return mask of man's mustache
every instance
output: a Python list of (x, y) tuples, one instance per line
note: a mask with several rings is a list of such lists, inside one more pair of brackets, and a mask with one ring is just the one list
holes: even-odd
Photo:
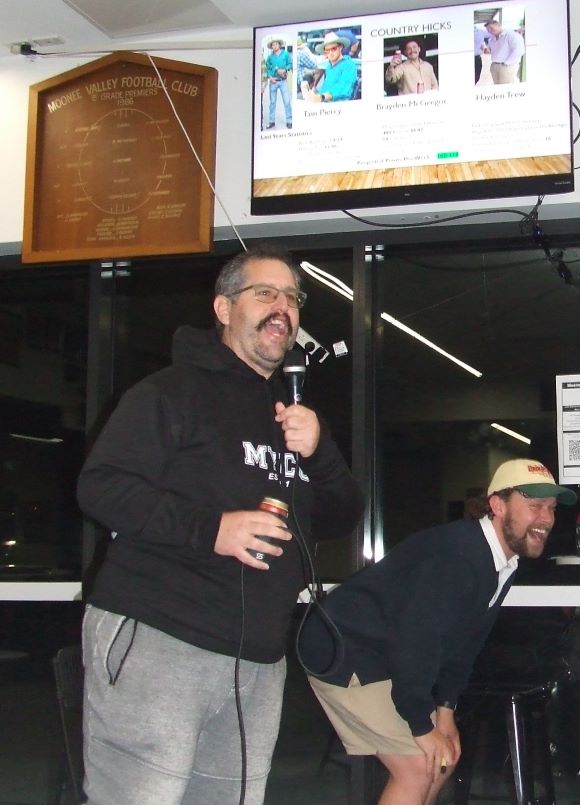
[(263, 330), (272, 319), (282, 319), (285, 321), (288, 331), (289, 335), (293, 335), (293, 330), (291, 321), (289, 317), (286, 313), (273, 313), (261, 320), (257, 327), (257, 331)]

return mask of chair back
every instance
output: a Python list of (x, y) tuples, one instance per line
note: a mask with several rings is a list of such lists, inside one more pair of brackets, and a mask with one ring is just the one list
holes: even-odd
[(84, 771), (83, 757), (82, 726), (83, 689), (84, 672), (82, 660), (82, 649), (80, 645), (72, 645), (61, 648), (52, 660), (56, 686), (56, 690), (63, 735), (63, 740), (66, 759), (66, 768), (70, 790), (74, 799), (75, 805), (86, 802), (82, 790)]

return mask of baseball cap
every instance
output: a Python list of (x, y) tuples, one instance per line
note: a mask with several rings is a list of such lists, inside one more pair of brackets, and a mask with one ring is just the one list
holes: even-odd
[(488, 496), (505, 489), (514, 488), (534, 498), (556, 497), (558, 503), (569, 505), (575, 504), (577, 500), (576, 493), (565, 487), (556, 484), (554, 478), (547, 468), (539, 461), (531, 459), (514, 459), (502, 463), (495, 471), (488, 488)]

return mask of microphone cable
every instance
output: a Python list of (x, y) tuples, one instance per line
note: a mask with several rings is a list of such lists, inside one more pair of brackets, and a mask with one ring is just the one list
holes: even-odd
[[(243, 647), (245, 638), (245, 599), (244, 576), (245, 565), (241, 562), (240, 575), (240, 635), (237, 654), (234, 666), (234, 692), (235, 698), (241, 749), (241, 764), (239, 805), (244, 805), (247, 785), (247, 745), (242, 704), (241, 700), (239, 678)], [(280, 458), (280, 465), (278, 471), (280, 485), (282, 477), (282, 463)], [(281, 457), (284, 451), (280, 443), (278, 449)]]
[[(310, 594), (306, 608), (300, 620), (295, 639), (295, 650), (297, 661), (306, 674), (322, 678), (332, 675), (343, 661), (345, 652), (343, 638), (339, 629), (322, 605), (324, 594), (323, 586), (315, 570), (314, 562), (302, 530), (296, 513), (295, 498), (296, 481), (299, 473), (299, 453), (293, 453), (295, 461), (295, 474), (291, 482), (290, 495), (290, 509), (293, 514), (296, 531), (293, 535), (296, 539), (303, 563), (304, 583)], [(317, 608), (318, 612), (327, 625), (335, 646), (335, 653), (331, 664), (321, 673), (316, 672), (309, 668), (303, 659), (300, 650), (299, 643), (306, 621), (313, 607)], [(310, 578), (307, 578), (307, 570)]]
[[(290, 486), (290, 508), (296, 529), (290, 532), (295, 539), (301, 556), (304, 583), (310, 594), (306, 608), (300, 620), (295, 639), (295, 650), (297, 661), (306, 674), (321, 678), (331, 675), (344, 659), (344, 642), (339, 629), (321, 604), (324, 594), (323, 586), (315, 570), (313, 559), (297, 515), (295, 501), (296, 482), (300, 467), (298, 453), (293, 453), (295, 461), (295, 471)], [(335, 645), (335, 654), (329, 667), (322, 672), (316, 672), (308, 667), (302, 657), (299, 646), (300, 638), (307, 619), (313, 607), (317, 607), (320, 615), (328, 627)], [(247, 785), (247, 746), (239, 682), (239, 675), (245, 632), (245, 604), (244, 573), (245, 565), (241, 563), (240, 577), (241, 611), (240, 640), (234, 668), (234, 688), (241, 748), (241, 771), (239, 805), (244, 805)]]
[[(290, 509), (293, 515), (296, 528), (295, 538), (301, 555), (304, 584), (311, 594), (305, 611), (300, 621), (295, 640), (295, 650), (297, 659), (304, 671), (308, 674), (319, 676), (329, 676), (341, 664), (344, 658), (344, 642), (338, 628), (323, 607), (324, 590), (315, 570), (312, 557), (298, 518), (295, 502), (296, 483), (300, 472), (299, 452), (292, 452), (295, 464), (294, 474), (290, 483)], [(313, 606), (317, 607), (322, 619), (326, 622), (336, 648), (333, 660), (328, 668), (320, 674), (315, 674), (305, 665), (300, 651), (299, 642), (304, 626)], [(294, 404), (300, 404), (302, 400), (302, 385), (304, 381), (306, 366), (305, 359), (301, 350), (293, 349), (287, 351), (283, 366), (283, 371), (289, 386), (290, 396)]]
[(244, 579), (244, 569), (245, 565), (241, 562), (240, 577), (241, 611), (240, 638), (237, 655), (235, 660), (234, 671), (234, 690), (239, 731), (241, 748), (241, 767), (240, 788), (239, 805), (244, 805), (247, 782), (247, 748), (244, 722), (240, 691), (239, 678), (239, 674), (241, 662), (241, 657), (245, 635), (245, 602)]
[[(247, 785), (247, 745), (243, 712), (240, 691), (240, 681), (239, 677), (243, 648), (245, 637), (245, 598), (244, 575), (245, 565), (241, 562), (240, 573), (240, 635), (237, 654), (234, 666), (234, 692), (235, 698), (241, 749), (241, 762), (240, 785), (239, 805), (244, 805)], [(280, 461), (279, 474), (279, 478), (282, 479), (282, 465)], [(283, 450), (279, 445), (280, 456), (282, 456)]]
[[(323, 586), (316, 572), (313, 559), (299, 521), (296, 505), (296, 495), (297, 481), (300, 470), (299, 452), (292, 452), (295, 463), (294, 474), (289, 485), (289, 512), (292, 516), (295, 526), (295, 531), (288, 529), (296, 541), (302, 563), (303, 582), (310, 595), (306, 608), (300, 620), (295, 639), (295, 650), (297, 661), (306, 674), (322, 678), (331, 675), (344, 659), (344, 642), (339, 629), (322, 605), (324, 594)], [(335, 654), (329, 667), (320, 673), (308, 668), (302, 657), (299, 646), (300, 638), (308, 616), (313, 607), (317, 607), (320, 615), (328, 627), (335, 646)], [(247, 785), (247, 746), (239, 682), (239, 676), (245, 633), (245, 611), (244, 566), (242, 562), (240, 570), (240, 586), (241, 606), (240, 639), (234, 667), (234, 689), (241, 748), (241, 771), (239, 805), (244, 805)], [(279, 469), (279, 479), (283, 478), (282, 465)], [(285, 450), (279, 450), (281, 455)]]

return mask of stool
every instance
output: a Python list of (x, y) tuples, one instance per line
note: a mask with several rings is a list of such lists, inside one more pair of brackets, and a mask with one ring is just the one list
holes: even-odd
[[(515, 788), (516, 802), (520, 805), (553, 805), (555, 798), (547, 714), (546, 709), (554, 687), (554, 683), (546, 681), (538, 684), (511, 684), (503, 682), (471, 684), (461, 696), (457, 714), (463, 749), (462, 756), (456, 768), (454, 796), (454, 805), (467, 805), (477, 746), (477, 740), (482, 721), (490, 718), (499, 708), (505, 722)], [(535, 796), (535, 787), (541, 791), (541, 795)]]

